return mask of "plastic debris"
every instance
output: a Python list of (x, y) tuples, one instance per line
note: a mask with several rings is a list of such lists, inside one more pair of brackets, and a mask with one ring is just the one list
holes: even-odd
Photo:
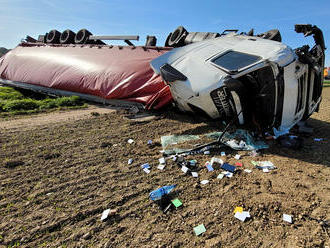
[(247, 173), (251, 173), (253, 171), (249, 169), (245, 169), (243, 170)]
[(269, 171), (269, 169), (268, 168), (264, 168), (263, 170), (262, 168), (263, 172), (268, 173)]
[(177, 160), (177, 156), (173, 156), (172, 159), (174, 162)]
[(225, 176), (229, 178), (233, 177), (233, 173), (231, 172), (225, 171), (221, 173), (225, 175), (223, 176)]
[(235, 171), (236, 167), (227, 163), (224, 163), (221, 167), (221, 169), (228, 171), (233, 173)]
[[(276, 169), (276, 168), (272, 162), (268, 161), (261, 161), (255, 162), (257, 161), (251, 161), (252, 164), (256, 166), (256, 168), (263, 170), (265, 169), (272, 170)], [(269, 171), (264, 171), (267, 172)]]
[(233, 157), (237, 160), (239, 160), (241, 156), (238, 154), (237, 154)]
[(181, 206), (182, 204), (182, 202), (177, 198), (173, 200), (172, 201), (173, 205), (177, 208)]
[(152, 140), (148, 140), (147, 143), (148, 145), (152, 145), (153, 141), (152, 143)]
[(142, 164), (141, 167), (142, 169), (146, 169), (145, 168), (149, 169), (150, 167), (149, 163), (144, 163), (146, 164)]
[(211, 164), (207, 164), (206, 166), (209, 172), (215, 171), (214, 170)]
[(165, 164), (160, 164), (156, 167), (160, 170), (163, 170), (165, 168)]
[(259, 153), (255, 150), (253, 150), (250, 152), (249, 153), (250, 156), (255, 157), (259, 156)]
[(250, 215), (248, 211), (243, 211), (241, 212), (237, 211), (234, 216), (236, 218), (242, 221), (243, 222), (248, 218), (250, 218)]
[(127, 143), (128, 142), (130, 144), (134, 143), (134, 140), (132, 139), (128, 139)]
[(204, 151), (204, 155), (209, 155), (210, 153), (210, 151)]
[(191, 166), (196, 166), (197, 162), (197, 160), (190, 160), (189, 163)]
[(225, 175), (222, 173), (221, 173), (217, 176), (218, 177), (216, 178), (221, 180)]
[(150, 173), (150, 170), (148, 168), (144, 168), (143, 171), (148, 174)]
[(222, 159), (214, 157), (213, 156), (210, 163), (213, 167), (214, 164), (218, 164), (222, 165), (224, 163)]
[(151, 192), (150, 193), (149, 195), (150, 199), (154, 201), (159, 200), (165, 195), (169, 194), (176, 186), (177, 185), (167, 185), (169, 186), (164, 186), (155, 190)]
[(113, 215), (117, 212), (116, 211), (115, 209), (110, 210), (112, 209), (107, 209), (102, 212), (101, 221), (103, 221), (107, 219), (109, 215)]
[(243, 166), (243, 164), (239, 162), (236, 162), (235, 165), (241, 167)]
[(204, 185), (209, 183), (209, 180), (202, 180), (200, 183)]
[(221, 152), (221, 156), (226, 156), (226, 153), (225, 152)]
[(198, 236), (206, 231), (206, 229), (204, 225), (202, 224), (200, 225), (199, 225), (193, 228), (194, 232), (195, 232), (196, 236)]
[(128, 165), (131, 165), (133, 163), (133, 159), (131, 157), (128, 161)]
[(292, 223), (292, 216), (287, 214), (283, 214), (283, 221), (285, 221), (289, 223)]
[(243, 207), (237, 207), (234, 209), (234, 213), (238, 212), (242, 213), (243, 211)]
[(198, 173), (196, 172), (191, 172), (192, 176), (196, 178), (198, 177)]
[(163, 157), (159, 159), (159, 163), (161, 164), (165, 164), (165, 158)]
[(182, 166), (181, 170), (185, 173), (187, 173), (189, 169), (188, 167), (184, 166)]

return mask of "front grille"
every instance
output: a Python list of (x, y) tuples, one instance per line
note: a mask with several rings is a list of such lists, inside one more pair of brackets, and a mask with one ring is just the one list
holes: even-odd
[(221, 87), (211, 92), (210, 95), (219, 113), (221, 118), (229, 118), (233, 116), (233, 110), (230, 103), (230, 94), (227, 89), (226, 87)]
[(303, 99), (304, 93), (303, 95), (305, 81), (306, 73), (302, 75), (298, 80), (298, 92), (296, 108), (295, 114), (296, 114), (302, 109), (303, 105)]

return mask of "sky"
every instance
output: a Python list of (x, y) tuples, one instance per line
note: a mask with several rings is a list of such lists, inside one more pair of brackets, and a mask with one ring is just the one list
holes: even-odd
[[(181, 25), (191, 32), (221, 32), (226, 29), (237, 29), (241, 32), (246, 32), (253, 28), (258, 33), (277, 28), (281, 33), (283, 42), (294, 48), (307, 44), (313, 45), (313, 40), (310, 36), (306, 38), (301, 34), (294, 33), (294, 24), (301, 23), (308, 23), (316, 25), (323, 30), (326, 46), (328, 46), (330, 39), (330, 0), (307, 1), (303, 0), (272, 1), (258, 0), (254, 1), (240, 0), (198, 0), (172, 0), (162, 1), (140, 0), (5, 0), (0, 0), (0, 47), (13, 48), (27, 35), (37, 38), (39, 34), (44, 34), (52, 29), (56, 29), (61, 32), (66, 29), (70, 29), (76, 32), (84, 27), (96, 35), (139, 35), (141, 40), (132, 42), (137, 45), (144, 45), (146, 35), (155, 35), (157, 39), (157, 45), (163, 46), (167, 35), (177, 27)], [(326, 50), (326, 65), (330, 67), (330, 52)]]

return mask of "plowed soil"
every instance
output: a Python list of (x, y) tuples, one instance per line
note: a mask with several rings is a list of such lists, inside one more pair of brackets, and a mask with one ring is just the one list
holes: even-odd
[[(188, 159), (197, 159), (199, 168), (199, 179), (184, 174), (172, 160), (168, 160), (164, 171), (156, 169), (161, 153), (160, 136), (172, 134), (202, 134), (212, 131), (218, 131), (218, 124), (214, 122), (205, 122), (178, 113), (168, 112), (149, 122), (137, 122), (126, 119), (123, 112), (115, 112), (75, 119), (64, 119), (60, 122), (46, 123), (39, 125), (30, 125), (26, 128), (0, 128), (0, 247), (14, 246), (27, 247), (325, 247), (330, 246), (329, 239), (330, 230), (325, 221), (330, 220), (330, 88), (325, 88), (320, 112), (313, 115), (308, 123), (315, 128), (314, 134), (304, 137), (304, 147), (298, 151), (280, 147), (272, 141), (268, 141), (270, 146), (261, 156), (252, 158), (247, 152), (239, 152), (243, 166), (230, 178), (217, 179), (220, 169), (210, 172), (203, 166), (206, 161), (219, 154), (189, 156)], [(182, 201), (183, 205), (164, 214), (149, 198), (149, 192), (163, 185), (178, 184), (173, 195)], [(274, 163), (277, 169), (268, 173), (258, 170), (251, 164), (251, 160), (262, 161), (268, 160)], [(250, 212), (251, 218), (243, 222), (235, 218), (233, 211), (238, 205)], [(103, 211), (108, 208), (117, 210), (116, 214), (102, 222), (100, 218)], [(194, 235), (193, 227), (203, 223), (207, 231), (199, 236)], [(235, 152), (226, 149), (226, 161), (232, 164), (237, 162), (234, 158)], [(139, 165), (147, 162), (151, 164), (151, 172), (147, 175)], [(293, 224), (282, 221), (282, 214), (293, 215)], [(203, 186), (198, 183), (207, 178), (209, 183)], [(150, 138), (155, 144), (151, 147), (146, 144)], [(326, 141), (315, 142), (313, 138), (324, 138)], [(126, 164), (129, 158), (135, 159), (132, 165)], [(242, 169), (251, 169), (253, 173), (246, 173)], [(133, 145), (126, 142), (130, 138), (134, 140)]]

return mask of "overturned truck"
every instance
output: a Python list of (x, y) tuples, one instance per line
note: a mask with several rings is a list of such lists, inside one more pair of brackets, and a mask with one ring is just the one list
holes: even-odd
[[(6, 55), (0, 59), (0, 82), (17, 87), (27, 87), (33, 85), (40, 91), (50, 92), (62, 94), (66, 92), (75, 93), (90, 100), (101, 99), (105, 102), (114, 103), (119, 100), (128, 103), (136, 102), (148, 109), (160, 108), (172, 102), (181, 110), (218, 119), (234, 119), (238, 124), (247, 125), (252, 123), (262, 130), (274, 128), (278, 131), (286, 131), (298, 122), (306, 119), (320, 107), (322, 89), (325, 45), (322, 31), (316, 26), (301, 24), (295, 26), (295, 31), (306, 36), (313, 35), (315, 45), (311, 48), (306, 45), (293, 50), (281, 42), (281, 36), (278, 29), (255, 35), (253, 29), (247, 33), (239, 33), (235, 30), (226, 30), (222, 33), (198, 32), (189, 32), (181, 26), (167, 36), (164, 48), (156, 46), (156, 37), (147, 35), (146, 46), (135, 46), (130, 40), (137, 40), (139, 36), (94, 36), (86, 30), (81, 30), (76, 34), (69, 30), (60, 33), (54, 30), (36, 40), (30, 37)], [(123, 39), (129, 46), (118, 46), (106, 45), (103, 41), (109, 39)]]

